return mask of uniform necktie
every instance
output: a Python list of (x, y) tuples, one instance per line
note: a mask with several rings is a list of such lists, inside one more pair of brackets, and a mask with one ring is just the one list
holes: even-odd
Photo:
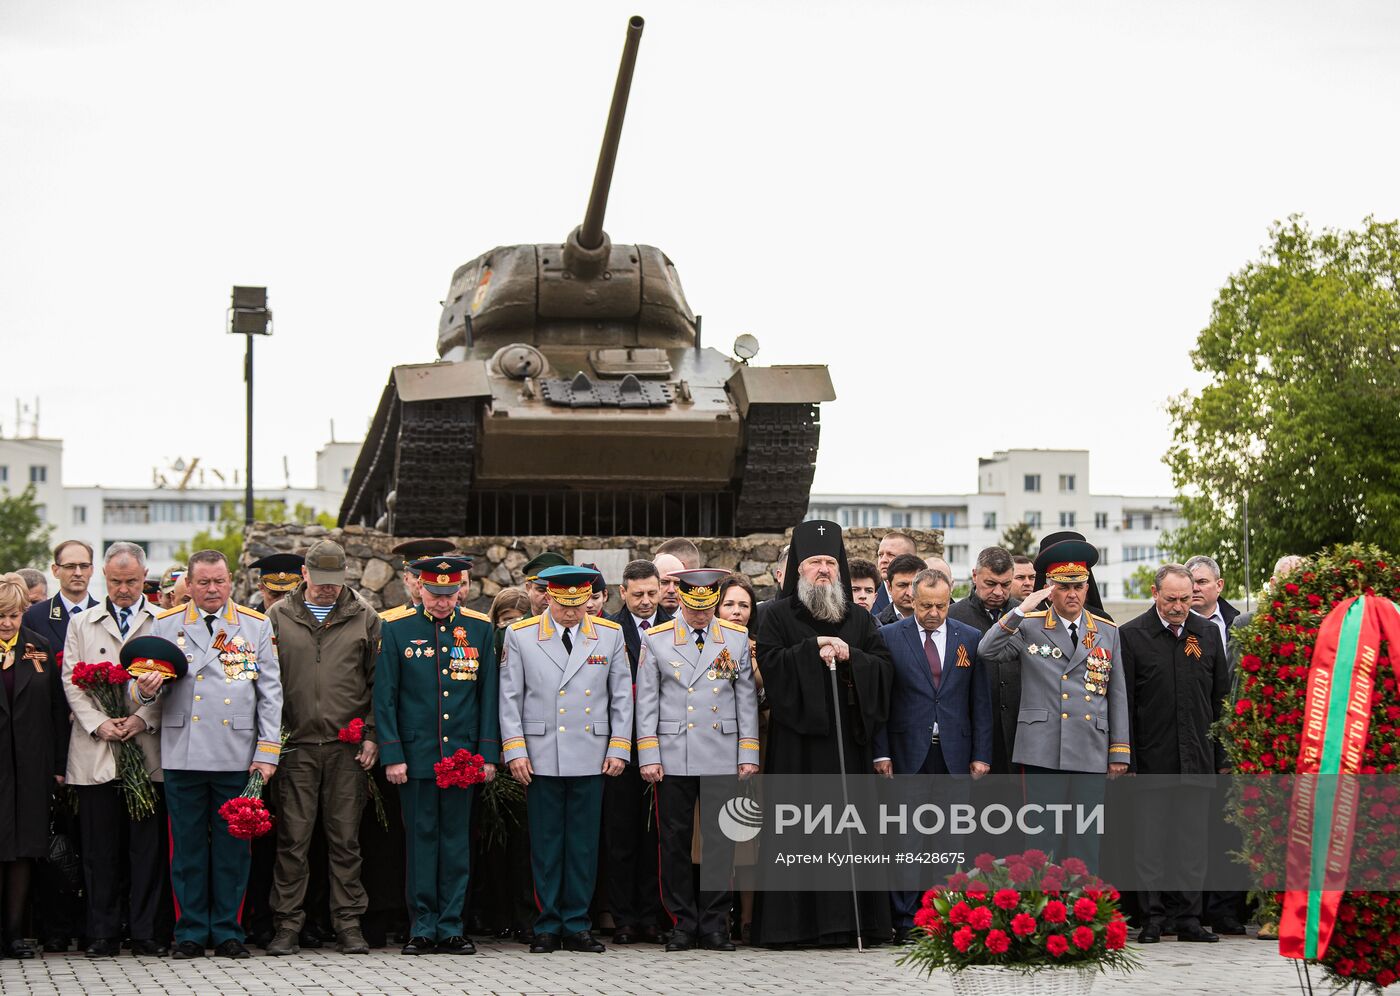
[(1170, 624), (1170, 629), (1174, 638), (1179, 639), (1182, 627), (1180, 625)]
[(644, 632), (650, 629), (651, 623), (650, 621), (645, 619), (640, 621), (639, 627)]
[(703, 651), (705, 640), (703, 630), (697, 630), (695, 633), (695, 640), (698, 650)]
[(211, 613), (204, 616), (204, 620), (207, 629), (211, 637), (216, 616), (216, 615)]
[(118, 624), (119, 630), (122, 637), (126, 637), (130, 627), (130, 623), (131, 607), (125, 607), (121, 609)]
[(561, 630), (561, 638), (566, 651), (571, 654), (573, 647), (569, 629), (566, 627)]
[(935, 689), (938, 689), (941, 683), (941, 672), (942, 668), (941, 661), (937, 646), (934, 641), (934, 631), (925, 630), (925, 653)]
[(1074, 652), (1074, 649), (1077, 645), (1077, 634), (1078, 630), (1077, 623), (1069, 623), (1069, 634), (1071, 638), (1071, 656)]

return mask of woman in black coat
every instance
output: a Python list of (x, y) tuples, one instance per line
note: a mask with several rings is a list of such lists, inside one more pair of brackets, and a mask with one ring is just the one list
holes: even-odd
[(66, 764), (69, 710), (61, 685), (61, 671), (46, 640), (21, 625), (21, 617), (28, 604), (27, 588), (19, 574), (0, 575), (0, 892), (4, 893), (0, 905), (0, 951), (6, 957), (33, 958), (35, 951), (22, 936), (33, 860), (47, 855), (50, 793), (54, 782), (62, 783)]

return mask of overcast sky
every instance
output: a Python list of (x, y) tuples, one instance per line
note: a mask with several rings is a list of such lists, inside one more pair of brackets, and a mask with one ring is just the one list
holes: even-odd
[(1197, 382), (1187, 356), (1221, 283), (1260, 250), (1272, 221), (1298, 211), (1319, 227), (1399, 217), (1400, 8), (1391, 3), (825, 3), (175, 2), (7, 0), (0, 4), (0, 314), (9, 375), (0, 402), (0, 427), (14, 432), (14, 397), (41, 400), (43, 434), (65, 438), (67, 483), (147, 484), (152, 466), (182, 456), (231, 470), (243, 463), (242, 339), (222, 331), (231, 284), (267, 284), (277, 331), (257, 348), (257, 482), (280, 484), (285, 454), (295, 483), (308, 483), (333, 418), (340, 439), (361, 437), (392, 364), (433, 359), (439, 303), (455, 267), (499, 244), (560, 241), (581, 219), (629, 13), (647, 19), (606, 225), (613, 241), (658, 245), (674, 260), (709, 345), (726, 348), (741, 331), (760, 338), (760, 363), (829, 363), (839, 400), (824, 407), (817, 491), (917, 493), (974, 491), (977, 457), (1008, 447), (1090, 447), (1097, 493), (1168, 494), (1166, 398)]

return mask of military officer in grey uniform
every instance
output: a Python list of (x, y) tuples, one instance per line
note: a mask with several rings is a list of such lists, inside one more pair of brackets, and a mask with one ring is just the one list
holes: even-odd
[(560, 565), (541, 571), (551, 601), (544, 613), (512, 624), (505, 639), (499, 694), (502, 753), (511, 775), (526, 786), (532, 872), (539, 910), (531, 952), (548, 953), (563, 945), (567, 951), (603, 952), (605, 948), (590, 932), (589, 908), (596, 880), (604, 776), (620, 775), (632, 752), (633, 707), (631, 673), (620, 624), (584, 612), (597, 571)]
[(188, 673), (163, 685), (156, 671), (138, 678), (133, 694), (142, 702), (158, 701), (161, 754), (172, 847), (170, 876), (177, 913), (174, 958), (200, 958), (211, 943), (220, 957), (248, 958), (238, 917), (249, 877), (250, 842), (232, 837), (218, 812), (223, 803), (242, 794), (252, 771), (270, 780), (279, 761), (282, 700), (278, 661), (271, 626), (265, 615), (231, 601), (232, 575), (222, 552), (207, 550), (192, 554), (187, 575), (192, 601), (160, 613), (151, 634), (172, 641), (187, 656)]
[[(1026, 801), (1043, 805), (1063, 803), (1091, 808), (1103, 803), (1105, 774), (1114, 779), (1126, 771), (1131, 757), (1126, 687), (1123, 678), (1118, 630), (1114, 624), (1085, 610), (1086, 589), (1098, 549), (1080, 540), (1066, 540), (1044, 549), (1036, 560), (1037, 572), (1043, 572), (1050, 585), (1032, 594), (988, 630), (979, 644), (978, 656), (1020, 671), (1021, 695), (1013, 760), (1026, 774)], [(1028, 845), (1054, 852), (1061, 859), (1074, 855), (1094, 868), (1098, 855), (1097, 837), (1076, 835), (1072, 812), (1065, 834), (1057, 840), (1047, 817), (1050, 836), (1027, 840)], [(1049, 609), (1035, 610), (1049, 596)]]
[(718, 809), (734, 796), (735, 779), (745, 780), (758, 771), (759, 748), (757, 699), (746, 628), (714, 617), (721, 584), (730, 572), (710, 569), (675, 571), (681, 611), (676, 619), (648, 630), (642, 638), (637, 671), (636, 702), (638, 750), (642, 779), (656, 785), (662, 900), (675, 925), (666, 950), (683, 951), (698, 945), (711, 950), (734, 951), (725, 920), (733, 898), (731, 889), (705, 889), (697, 894), (691, 866), (693, 815), (699, 801), (703, 852), (702, 884), (721, 878), (727, 883), (732, 868), (734, 843), (718, 829)]

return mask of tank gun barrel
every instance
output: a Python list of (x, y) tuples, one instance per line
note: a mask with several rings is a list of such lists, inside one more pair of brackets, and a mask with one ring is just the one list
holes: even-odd
[(592, 250), (601, 247), (604, 239), (603, 224), (619, 143), (644, 22), (642, 16), (629, 17), (625, 42), (598, 162), (584, 220), (578, 231), (578, 241), (582, 248)]

